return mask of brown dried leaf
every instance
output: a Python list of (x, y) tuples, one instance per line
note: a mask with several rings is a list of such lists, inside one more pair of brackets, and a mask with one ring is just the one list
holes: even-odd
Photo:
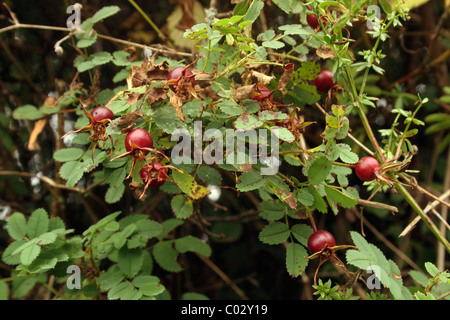
[(142, 67), (134, 66), (133, 65), (131, 76), (131, 81), (132, 87), (137, 87), (141, 86), (147, 82), (147, 70)]
[(170, 70), (169, 71), (168, 63), (165, 61), (161, 63), (156, 65), (154, 64), (150, 65), (149, 69), (147, 72), (147, 83), (156, 80), (156, 81), (161, 80), (167, 80), (168, 74)]
[(267, 85), (276, 77), (272, 76), (269, 76), (263, 73), (262, 73), (252, 70), (250, 76), (252, 79), (256, 79), (256, 82), (263, 83), (261, 84)]
[(121, 132), (121, 134), (126, 134), (130, 132), (136, 125), (136, 123), (133, 123), (131, 124), (127, 127), (122, 129)]
[(202, 88), (210, 87), (212, 82), (213, 76), (213, 74), (203, 73), (194, 73), (195, 75), (195, 83), (201, 87)]
[(253, 90), (254, 85), (244, 85), (246, 86), (241, 86), (237, 88), (232, 88), (231, 91), (231, 97), (236, 101), (240, 101), (251, 98), (252, 88)]
[(330, 46), (321, 46), (317, 48), (316, 51), (317, 56), (318, 56), (323, 59), (331, 59), (335, 57), (335, 54), (333, 48)]
[(177, 113), (181, 121), (184, 121), (185, 119), (182, 108), (183, 103), (181, 97), (175, 94), (172, 94), (169, 99), (172, 106), (173, 106)]
[(142, 117), (143, 114), (141, 110), (139, 109), (137, 109), (137, 110), (131, 113), (126, 114), (121, 116), (117, 121), (117, 126), (121, 127), (125, 127), (130, 125), (139, 118)]
[(294, 65), (293, 63), (289, 63), (284, 65), (284, 71), (278, 83), (278, 88), (279, 90), (283, 90), (290, 81), (291, 80), (294, 69)]
[(151, 88), (147, 93), (147, 98), (149, 106), (151, 106), (154, 104), (167, 98), (167, 92), (165, 89), (161, 88)]
[[(136, 92), (132, 92), (128, 94), (127, 98), (123, 99), (129, 104), (132, 105), (136, 104), (143, 95), (142, 93)], [(129, 92), (127, 91), (125, 91), (124, 94), (124, 95)]]
[(282, 190), (278, 190), (276, 191), (281, 200), (289, 205), (292, 209), (296, 209), (297, 207), (297, 203), (294, 196), (293, 197), (293, 193), (286, 191)]
[(240, 171), (243, 172), (249, 172), (253, 167), (253, 165), (249, 163), (244, 163), (246, 164), (242, 164), (239, 168)]

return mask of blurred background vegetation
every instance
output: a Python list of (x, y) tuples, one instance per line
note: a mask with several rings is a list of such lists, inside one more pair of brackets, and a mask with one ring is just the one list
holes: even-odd
[[(138, 202), (129, 190), (119, 203), (108, 204), (103, 201), (105, 190), (100, 187), (93, 189), (87, 197), (73, 191), (52, 187), (39, 177), (50, 177), (57, 185), (66, 183), (58, 175), (58, 164), (51, 158), (56, 146), (61, 143), (55, 130), (59, 115), (52, 116), (35, 142), (30, 146), (30, 135), (36, 123), (26, 120), (15, 120), (12, 115), (17, 107), (29, 104), (40, 107), (48, 96), (57, 96), (70, 84), (76, 73), (73, 62), (78, 54), (69, 41), (63, 43), (64, 53), (57, 56), (53, 45), (64, 36), (66, 32), (26, 28), (0, 33), (0, 227), (4, 226), (9, 215), (16, 211), (28, 214), (37, 208), (45, 207), (52, 216), (61, 216), (68, 226), (82, 232), (97, 219), (118, 210), (128, 213), (145, 213), (157, 221), (172, 217), (169, 199), (161, 191), (153, 193), (145, 203)], [(412, 141), (419, 149), (409, 168), (421, 171), (415, 177), (423, 188), (438, 196), (450, 189), (450, 175), (449, 120), (437, 115), (450, 113), (450, 95), (448, 76), (450, 49), (450, 33), (447, 1), (424, 1), (410, 12), (411, 18), (403, 27), (394, 29), (382, 49), (388, 54), (381, 64), (387, 71), (382, 77), (372, 77), (366, 91), (381, 98), (376, 108), (367, 112), (374, 130), (389, 128), (394, 116), (390, 111), (394, 105), (402, 105), (406, 109), (411, 109), (418, 94), (431, 100), (420, 111), (418, 118), (426, 121), (426, 125)], [(180, 232), (206, 236), (210, 240), (213, 251), (212, 261), (252, 299), (312, 299), (311, 280), (318, 262), (312, 261), (305, 274), (296, 280), (286, 274), (283, 249), (262, 244), (258, 239), (261, 223), (258, 216), (258, 197), (251, 193), (240, 194), (223, 188), (221, 198), (216, 202), (205, 199), (202, 207), (211, 224), (210, 233), (226, 235), (222, 240), (203, 233), (194, 218)], [(137, 1), (165, 36), (164, 41), (128, 0), (114, 1), (122, 9), (119, 13), (97, 25), (96, 30), (103, 35), (144, 44), (160, 44), (179, 51), (191, 52), (196, 49), (182, 39), (183, 30), (205, 19), (203, 8), (216, 7), (219, 13), (226, 13), (233, 9), (235, 0), (171, 0)], [(417, 216), (400, 196), (388, 192), (377, 194), (374, 200), (396, 206), (400, 210), (395, 216), (382, 210), (365, 208), (364, 230), (368, 241), (378, 246), (405, 271), (422, 267), (425, 261), (437, 262), (440, 268), (448, 268), (444, 250), (439, 249), (435, 238), (421, 222), (405, 237), (396, 236)], [(183, 262), (185, 272), (173, 274), (159, 270), (162, 280), (175, 299), (187, 290), (202, 293), (213, 299), (242, 298), (214, 272), (213, 267), (188, 254)], [(68, 16), (66, 10), (72, 1), (42, 0), (11, 0), (5, 2), (21, 23), (65, 27)], [(361, 230), (358, 208), (343, 210), (339, 215), (322, 215), (317, 222), (320, 229), (325, 228), (335, 234), (337, 244), (349, 243), (348, 230)], [(268, 0), (263, 13), (252, 28), (256, 35), (268, 27), (272, 28), (289, 23), (306, 23), (296, 15), (287, 16)], [(371, 45), (364, 28), (366, 22), (362, 21), (352, 29), (354, 53)], [(102, 69), (98, 79), (102, 88), (113, 88), (117, 86), (112, 80), (119, 69), (110, 66)], [(89, 17), (105, 5), (105, 1), (82, 1), (82, 18)], [(124, 48), (123, 44), (98, 38), (95, 50), (112, 52)], [(320, 276), (342, 282), (343, 275), (329, 263), (321, 267)], [(0, 29), (11, 25), (10, 16), (6, 7), (0, 6)], [(433, 199), (418, 190), (411, 190), (420, 205), (424, 208)], [(321, 128), (312, 126), (306, 138), (314, 145)], [(7, 232), (0, 228), (0, 254), (8, 242)], [(364, 140), (362, 129), (356, 121), (351, 124), (355, 136)], [(370, 196), (354, 177), (350, 184), (358, 187), (362, 198)], [(7, 277), (11, 268), (0, 262), (0, 277)], [(25, 298), (29, 299), (40, 298), (41, 291), (37, 288)], [(437, 205), (435, 210), (445, 219), (447, 215), (445, 207)], [(92, 184), (87, 175), (79, 182), (82, 188)], [(306, 116), (321, 118), (314, 109)], [(225, 178), (224, 183), (232, 183), (233, 176)], [(79, 79), (88, 83), (87, 73)], [(142, 59), (142, 50), (137, 50), (138, 59)]]

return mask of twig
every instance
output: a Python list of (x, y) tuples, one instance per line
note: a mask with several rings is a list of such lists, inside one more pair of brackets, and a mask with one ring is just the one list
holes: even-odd
[(222, 270), (209, 259), (206, 257), (200, 254), (196, 253), (196, 255), (212, 269), (217, 275), (231, 287), (240, 298), (244, 300), (248, 300), (247, 296)]
[(45, 183), (51, 187), (56, 188), (68, 190), (76, 192), (83, 194), (86, 193), (104, 181), (102, 180), (101, 180), (93, 184), (87, 188), (86, 189), (82, 188), (74, 187), (67, 187), (66, 185), (60, 184), (56, 182), (50, 178), (45, 176), (40, 176), (36, 174), (26, 172), (14, 171), (0, 171), (0, 176), (3, 175), (13, 175), (32, 178), (38, 178)]

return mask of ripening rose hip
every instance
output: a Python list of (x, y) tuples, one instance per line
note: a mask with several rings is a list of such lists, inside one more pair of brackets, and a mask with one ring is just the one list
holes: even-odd
[(326, 93), (336, 84), (333, 80), (333, 78), (334, 74), (329, 70), (322, 70), (314, 81), (313, 83), (316, 87), (317, 91), (321, 92)]
[(375, 158), (370, 156), (366, 156), (366, 157), (361, 158), (358, 162), (355, 168), (356, 175), (357, 175), (360, 180), (365, 181), (371, 181), (375, 179), (376, 178), (376, 174), (380, 167), (379, 163)]
[(336, 246), (336, 243), (334, 238), (332, 234), (329, 232), (325, 230), (321, 230), (314, 232), (309, 238), (307, 243), (309, 251), (314, 254), (314, 253), (322, 251), (323, 249), (332, 247)]
[(195, 80), (193, 76), (193, 74), (190, 69), (183, 67), (180, 66), (175, 68), (170, 71), (168, 75), (168, 79), (170, 84), (169, 86), (172, 91), (176, 91), (176, 85), (180, 79), (184, 76), (185, 77), (189, 77), (192, 86), (196, 85), (195, 84)]
[(145, 165), (139, 172), (141, 180), (143, 181), (147, 188), (148, 187), (155, 188), (160, 186), (164, 184), (167, 178), (167, 170), (162, 164), (158, 162), (155, 162)]
[(91, 111), (91, 115), (96, 122), (100, 122), (103, 120), (109, 119), (110, 120), (114, 120), (115, 117), (113, 112), (109, 109), (105, 107), (101, 106), (98, 106)]
[(141, 128), (138, 128), (133, 130), (128, 133), (125, 139), (125, 147), (128, 153), (133, 151), (133, 144), (135, 145), (135, 149), (143, 149), (145, 150), (141, 150), (144, 154), (148, 154), (149, 151), (144, 149), (145, 148), (152, 148), (153, 146), (153, 141), (152, 137), (149, 132)]

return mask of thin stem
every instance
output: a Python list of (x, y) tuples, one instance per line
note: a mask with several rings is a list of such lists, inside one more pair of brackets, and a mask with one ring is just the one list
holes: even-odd
[(170, 40), (166, 38), (166, 37), (151, 19), (137, 4), (134, 0), (128, 0), (133, 6), (141, 15), (150, 25), (156, 32), (161, 39), (169, 44), (169, 46), (173, 48), (174, 47)]
[(405, 188), (404, 186), (399, 183), (395, 183), (394, 186), (404, 198), (419, 215), (432, 232), (436, 237), (444, 246), (448, 253), (450, 253), (450, 244), (446, 238), (442, 235), (437, 227), (433, 222), (422, 210), (416, 201), (411, 195)]

